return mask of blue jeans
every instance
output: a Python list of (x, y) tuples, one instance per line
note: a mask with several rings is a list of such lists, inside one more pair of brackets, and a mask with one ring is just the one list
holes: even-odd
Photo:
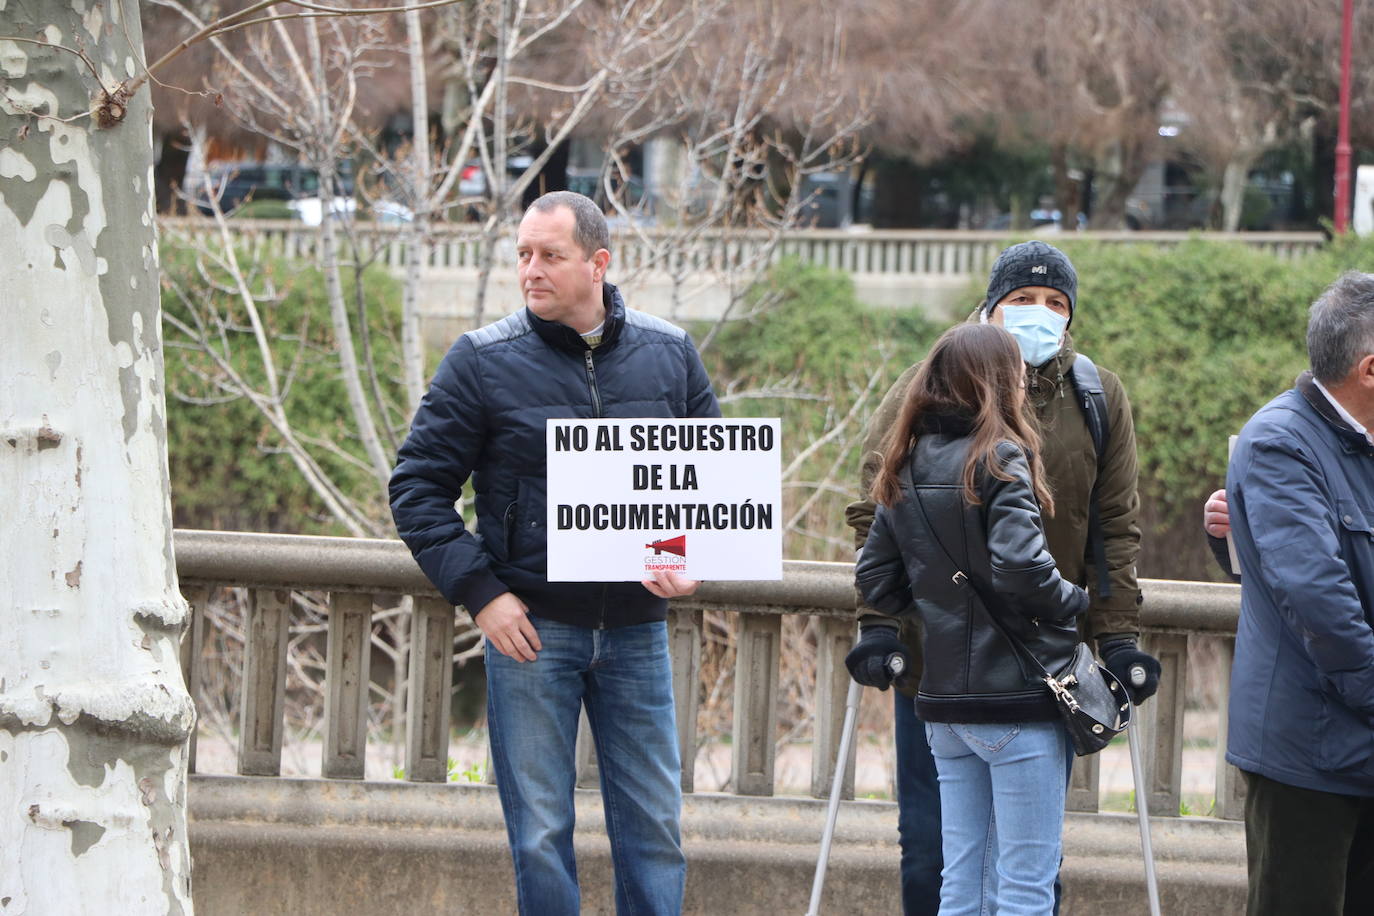
[(999, 916), (1045, 916), (1055, 910), (1054, 884), (1060, 861), (1069, 740), (1063, 726), (1057, 722), (978, 724), (926, 723), (926, 731), (940, 779), (944, 863), (940, 916), (995, 913)]
[(585, 705), (597, 754), (606, 824), (614, 867), (616, 907), (619, 914), (676, 914), (681, 912), (686, 866), (680, 842), (681, 777), (666, 623), (658, 622), (605, 630), (588, 629), (530, 616), (543, 646), (534, 662), (517, 662), (487, 645), (488, 721), (492, 756), (512, 854), (520, 913), (544, 916), (579, 913), (580, 901), (573, 846), (576, 736), (580, 710)]

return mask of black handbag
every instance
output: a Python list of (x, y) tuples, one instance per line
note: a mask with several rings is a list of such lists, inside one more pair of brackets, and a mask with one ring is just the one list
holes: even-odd
[(957, 584), (972, 588), (987, 617), (1013, 648), (1033, 665), (1054, 697), (1056, 708), (1072, 742), (1076, 756), (1086, 756), (1099, 752), (1130, 725), (1132, 708), (1128, 693), (1117, 677), (1096, 661), (1088, 644), (1082, 641), (1077, 644), (1069, 662), (1057, 672), (1051, 673), (1018, 637), (999, 620), (994, 609), (1001, 609), (1002, 605), (995, 592), (962, 570), (946, 548), (925, 512), (918, 490), (913, 487), (912, 492), (929, 530), (940, 548), (956, 571), (951, 578)]
[(1069, 663), (1054, 675), (1047, 671), (1020, 641), (1003, 629), (1008, 639), (1043, 672), (1043, 679), (1055, 697), (1057, 709), (1073, 744), (1076, 756), (1086, 756), (1100, 751), (1116, 736), (1129, 726), (1131, 718), (1131, 704), (1123, 685), (1110, 671), (1096, 661), (1087, 643), (1079, 641)]

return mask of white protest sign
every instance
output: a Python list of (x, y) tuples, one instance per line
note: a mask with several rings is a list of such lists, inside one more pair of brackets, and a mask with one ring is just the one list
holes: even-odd
[(623, 419), (601, 420), (549, 419), (547, 426), (548, 581), (643, 581), (656, 569), (670, 570), (697, 580), (776, 580), (782, 577), (780, 421), (776, 419)]

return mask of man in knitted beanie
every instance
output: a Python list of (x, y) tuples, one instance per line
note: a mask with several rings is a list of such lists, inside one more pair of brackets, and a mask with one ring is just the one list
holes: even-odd
[[(1130, 667), (1140, 664), (1147, 674), (1144, 684), (1127, 687), (1138, 704), (1157, 691), (1161, 665), (1138, 647), (1140, 591), (1134, 571), (1139, 542), (1136, 447), (1130, 404), (1119, 378), (1103, 367), (1089, 374), (1090, 361), (1075, 352), (1068, 330), (1077, 309), (1077, 273), (1065, 253), (1041, 241), (1026, 241), (1003, 250), (991, 268), (986, 296), (971, 319), (1003, 325), (1016, 339), (1027, 367), (1027, 395), (1042, 434), (1042, 464), (1055, 498), (1055, 515), (1042, 518), (1049, 549), (1063, 578), (1089, 589), (1092, 602), (1082, 626), (1106, 665), (1128, 686)], [(898, 682), (894, 699), (903, 905), (907, 915), (938, 912), (942, 860), (939, 791), (935, 766), (916, 707), (917, 683), (915, 676)], [(882, 662), (895, 652), (905, 656), (908, 671), (921, 672), (919, 631), (911, 620), (894, 629), (893, 622), (860, 605), (857, 610), (863, 634), (845, 662), (858, 682), (886, 690), (892, 680)], [(861, 476), (862, 498), (846, 508), (846, 520), (855, 531), (857, 548), (863, 548), (875, 511), (868, 489), (880, 463), (879, 444), (898, 414), (917, 369), (914, 365), (895, 382), (872, 419), (864, 442)], [(1100, 456), (1089, 424), (1105, 415), (1106, 436)], [(1094, 398), (1079, 396), (1094, 385), (1100, 391), (1096, 408), (1084, 408)], [(1098, 381), (1083, 385), (1084, 375)]]
[(1027, 241), (1010, 247), (1001, 252), (992, 267), (986, 296), (978, 311), (980, 321), (1002, 325), (1016, 339), (1028, 368), (1040, 367), (1059, 354), (1073, 317), (1077, 293), (1077, 274), (1071, 262), (1061, 251), (1043, 242)]
[(1067, 298), (1068, 318), (1071, 324), (1077, 296), (1077, 273), (1069, 258), (1060, 250), (1042, 241), (1034, 240), (1013, 245), (1003, 250), (995, 260), (991, 269), (983, 310), (1001, 303), (1012, 291), (1022, 287), (1048, 287), (1060, 292)]

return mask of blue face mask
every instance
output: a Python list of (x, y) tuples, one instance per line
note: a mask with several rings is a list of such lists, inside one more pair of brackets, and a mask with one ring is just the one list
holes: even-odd
[(1016, 339), (1025, 363), (1033, 367), (1039, 367), (1054, 357), (1060, 351), (1068, 319), (1046, 307), (1037, 305), (1009, 306), (1000, 306), (1003, 317), (1003, 327)]

